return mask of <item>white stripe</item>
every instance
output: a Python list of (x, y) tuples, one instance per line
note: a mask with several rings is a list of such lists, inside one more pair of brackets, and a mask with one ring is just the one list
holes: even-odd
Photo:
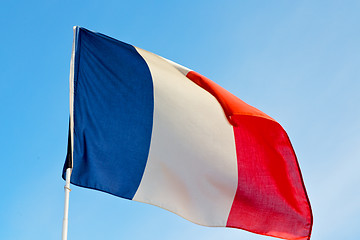
[(220, 105), (213, 96), (186, 78), (186, 68), (180, 71), (178, 66), (152, 53), (136, 48), (142, 57), (146, 60), (152, 75), (154, 86), (154, 117), (152, 137), (148, 160), (140, 186), (133, 199), (137, 201), (148, 203), (164, 208), (200, 225), (213, 226), (226, 226), (227, 219), (233, 202), (237, 186), (237, 163), (233, 128), (228, 122)]

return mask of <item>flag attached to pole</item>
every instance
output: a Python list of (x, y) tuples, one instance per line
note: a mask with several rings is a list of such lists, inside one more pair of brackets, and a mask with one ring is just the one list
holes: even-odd
[(106, 36), (80, 27), (76, 27), (71, 65), (70, 82), (70, 130), (67, 160), (64, 169), (72, 167), (71, 184), (98, 190), (128, 199), (155, 205), (173, 212), (197, 224), (208, 226), (234, 227), (260, 234), (288, 239), (309, 239), (312, 226), (312, 213), (295, 153), (286, 133), (279, 123), (259, 110), (247, 104), (207, 78), (189, 69), (149, 52)]

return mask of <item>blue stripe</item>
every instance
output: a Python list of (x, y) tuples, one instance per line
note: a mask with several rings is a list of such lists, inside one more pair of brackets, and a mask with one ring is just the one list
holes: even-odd
[(123, 198), (132, 199), (138, 188), (145, 168), (150, 146), (153, 118), (154, 103), (153, 84), (150, 71), (145, 61), (132, 46), (101, 34), (92, 32), (83, 28), (77, 28), (75, 44), (74, 87), (74, 138), (73, 169), (70, 183), (84, 187), (100, 190)]

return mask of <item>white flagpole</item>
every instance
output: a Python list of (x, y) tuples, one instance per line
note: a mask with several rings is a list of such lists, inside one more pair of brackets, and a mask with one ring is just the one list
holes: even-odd
[(71, 190), (70, 187), (70, 178), (72, 170), (73, 150), (73, 130), (74, 126), (73, 117), (73, 112), (74, 90), (74, 69), (76, 37), (76, 31), (77, 27), (75, 25), (73, 28), (73, 33), (74, 33), (72, 50), (70, 66), (69, 87), (70, 94), (69, 95), (70, 111), (69, 132), (68, 155), (68, 159), (66, 173), (66, 178), (65, 176), (66, 183), (64, 187), (65, 191), (64, 215), (63, 221), (62, 232), (62, 240), (67, 240), (68, 226), (68, 222), (69, 200), (69, 195)]
[(70, 178), (72, 169), (71, 168), (67, 168), (66, 173), (66, 184), (64, 187), (65, 191), (65, 195), (64, 214), (62, 231), (62, 240), (67, 240), (68, 224), (68, 219), (69, 201), (69, 194), (71, 190), (70, 187)]

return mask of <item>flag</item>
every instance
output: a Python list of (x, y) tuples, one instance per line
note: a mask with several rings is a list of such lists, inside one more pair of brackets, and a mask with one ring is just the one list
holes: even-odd
[(254, 233), (288, 239), (309, 239), (312, 226), (312, 212), (295, 153), (286, 132), (276, 120), (244, 102), (212, 81), (196, 72), (152, 53), (101, 34), (79, 27), (75, 27), (70, 76), (70, 120), (68, 152), (63, 174), (67, 168), (72, 168), (71, 184), (102, 191), (119, 197), (155, 205), (175, 213), (190, 221), (201, 225), (240, 228)]

